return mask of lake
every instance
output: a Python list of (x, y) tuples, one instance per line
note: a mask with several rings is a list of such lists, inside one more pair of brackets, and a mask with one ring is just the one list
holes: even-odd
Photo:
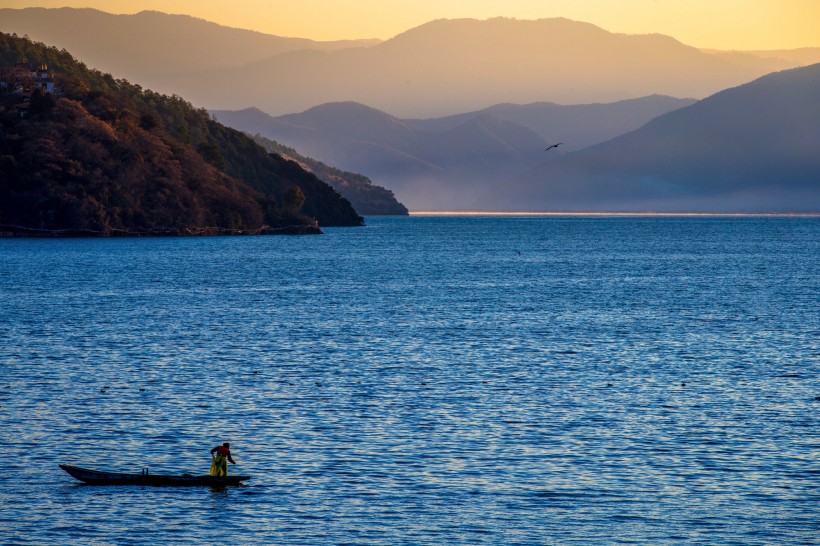
[[(330, 229), (322, 236), (96, 239), (0, 239), (0, 426), (5, 457), (0, 480), (0, 542), (12, 544), (581, 544), (816, 544), (820, 522), (820, 221), (817, 217), (578, 217), (415, 216), (367, 218), (367, 227)], [(57, 467), (60, 462), (104, 470), (208, 473), (210, 448), (229, 440), (237, 464), (229, 472), (253, 475), (247, 486), (223, 489), (189, 488), (97, 487), (80, 484)]]

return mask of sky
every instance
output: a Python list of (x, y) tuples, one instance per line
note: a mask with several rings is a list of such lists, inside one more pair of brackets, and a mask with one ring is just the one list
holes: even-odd
[(609, 31), (633, 34), (659, 33), (669, 35), (689, 45), (702, 48), (747, 50), (762, 49), (788, 49), (802, 47), (820, 47), (820, 0), (504, 0), (352, 0), (182, 0), (39, 0), (0, 0), (0, 7), (16, 8), (31, 7), (89, 7), (112, 13), (132, 13), (148, 10), (191, 15), (224, 25), (284, 36), (326, 40), (373, 38), (386, 39), (431, 20), (445, 18), (470, 18), (483, 19), (500, 16), (522, 19), (561, 17), (592, 23)]

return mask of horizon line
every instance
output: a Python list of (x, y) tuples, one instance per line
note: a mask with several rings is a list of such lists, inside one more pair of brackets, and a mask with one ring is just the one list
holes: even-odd
[(407, 216), (546, 216), (600, 216), (621, 217), (636, 216), (659, 217), (820, 217), (820, 212), (684, 212), (667, 212), (645, 211), (636, 212), (622, 211), (607, 212), (603, 211), (478, 211), (444, 211), (409, 211)]

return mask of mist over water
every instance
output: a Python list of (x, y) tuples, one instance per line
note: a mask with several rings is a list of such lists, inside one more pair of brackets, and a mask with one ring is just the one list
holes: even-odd
[[(328, 229), (325, 236), (91, 240), (0, 240), (0, 421), (6, 457), (0, 484), (2, 542), (21, 544), (107, 543), (430, 544), (631, 544), (807, 544), (816, 541), (818, 458), (820, 223), (817, 218), (425, 216), (369, 219), (367, 228)], [(106, 470), (207, 473), (210, 447), (229, 440), (237, 463), (229, 472), (253, 475), (247, 486), (217, 491), (201, 488), (92, 487), (79, 484), (57, 467), (58, 462)]]

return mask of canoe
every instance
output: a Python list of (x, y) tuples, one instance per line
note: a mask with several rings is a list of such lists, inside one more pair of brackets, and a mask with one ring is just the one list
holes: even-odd
[(60, 464), (59, 467), (75, 478), (88, 484), (99, 485), (133, 485), (156, 486), (208, 486), (219, 487), (231, 485), (238, 485), (243, 481), (249, 480), (251, 476), (219, 476), (201, 475), (197, 476), (192, 474), (174, 475), (150, 474), (146, 471), (137, 474), (106, 472), (81, 468), (75, 466)]

